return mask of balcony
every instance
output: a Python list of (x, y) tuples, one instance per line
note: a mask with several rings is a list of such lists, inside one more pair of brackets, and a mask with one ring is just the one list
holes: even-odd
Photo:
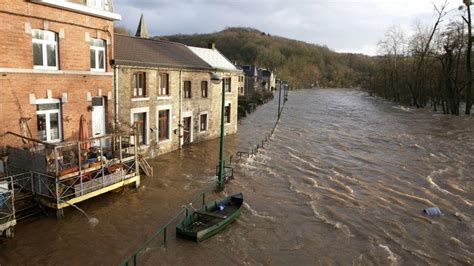
[(110, 20), (121, 20), (121, 15), (113, 13), (113, 9), (112, 0), (28, 0), (31, 2), (36, 3), (67, 10), (85, 14), (93, 16)]

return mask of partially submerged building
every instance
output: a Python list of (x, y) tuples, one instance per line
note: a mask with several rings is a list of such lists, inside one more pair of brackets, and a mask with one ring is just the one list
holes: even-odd
[[(222, 85), (226, 90), (226, 105), (225, 109), (226, 123), (226, 134), (236, 133), (237, 127), (237, 76), (240, 72), (224, 56), (214, 49), (190, 48), (183, 44), (160, 40), (149, 39), (144, 20), (142, 15), (136, 37), (115, 34), (115, 56), (117, 103), (119, 128), (123, 131), (135, 130), (138, 134), (138, 139), (140, 148), (147, 151), (150, 157), (178, 149), (188, 144), (218, 137), (220, 132), (221, 97)], [(210, 78), (217, 73), (223, 78), (214, 83)], [(219, 65), (211, 65), (215, 62), (228, 63), (223, 67)]]
[(256, 94), (256, 93), (269, 92), (276, 90), (276, 77), (273, 71), (265, 68), (260, 68), (255, 65), (240, 65), (239, 67), (245, 74), (244, 87), (242, 96), (246, 96), (250, 97)]
[(63, 208), (131, 183), (138, 185), (140, 181), (140, 158), (134, 145), (135, 134), (113, 134), (113, 95), (114, 73), (109, 61), (113, 59), (114, 41), (113, 21), (122, 19), (120, 15), (113, 12), (112, 0), (24, 0), (19, 1), (3, 1), (0, 5), (0, 18), (2, 22), (0, 44), (4, 56), (0, 58), (0, 85), (2, 92), (0, 99), (0, 155), (2, 172), (9, 176), (0, 178), (0, 196), (13, 195), (15, 199), (25, 198), (32, 202), (33, 197), (39, 198), (41, 203), (57, 210), (60, 215)]
[(102, 136), (112, 131), (112, 106), (113, 70), (109, 63), (113, 53), (113, 21), (122, 19), (120, 15), (113, 12), (111, 0), (66, 0), (62, 1), (42, 0), (27, 0), (25, 1), (4, 1), (0, 6), (0, 18), (2, 22), (0, 44), (4, 56), (0, 58), (0, 81), (2, 92), (0, 99), (0, 137), (0, 146), (8, 145), (22, 145), (17, 139), (3, 135), (8, 131), (49, 143), (54, 143), (78, 138), (78, 128), (81, 114), (86, 118), (93, 136)]

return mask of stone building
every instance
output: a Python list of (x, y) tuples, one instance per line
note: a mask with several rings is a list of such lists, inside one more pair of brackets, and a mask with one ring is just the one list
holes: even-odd
[(240, 65), (239, 68), (242, 69), (245, 74), (244, 86), (243, 93), (240, 94), (240, 96), (247, 96), (251, 97), (257, 92), (267, 92), (276, 90), (276, 77), (273, 71), (268, 69), (262, 68), (257, 67), (259, 66), (253, 65)]
[(0, 57), (0, 85), (2, 92), (0, 99), (0, 145), (16, 145), (18, 139), (4, 134), (9, 131), (28, 137), (47, 142), (59, 142), (71, 139), (77, 139), (80, 116), (85, 115), (94, 136), (105, 135), (113, 123), (112, 106), (113, 72), (109, 62), (113, 54), (113, 21), (122, 19), (120, 15), (113, 13), (112, 0), (65, 0), (61, 1), (45, 0), (2, 0), (0, 4), (0, 20), (3, 24), (0, 28), (0, 48), (4, 56)]
[(241, 68), (245, 75), (244, 82), (244, 92), (242, 96), (250, 97), (255, 94), (255, 93), (258, 89), (258, 67), (254, 65), (240, 65), (239, 67)]
[[(138, 29), (137, 33), (138, 37), (115, 35), (115, 64), (117, 77), (118, 105), (118, 120), (121, 130), (138, 130), (140, 147), (148, 151), (150, 157), (181, 148), (184, 145), (218, 137), (220, 132), (221, 96), (222, 86), (228, 86), (229, 92), (226, 96), (226, 134), (236, 133), (237, 127), (237, 77), (228, 70), (222, 71), (214, 68), (194, 53), (186, 45), (165, 41), (148, 39), (146, 31)], [(215, 73), (219, 73), (224, 78), (217, 85), (210, 79)], [(144, 25), (142, 17), (140, 25)]]

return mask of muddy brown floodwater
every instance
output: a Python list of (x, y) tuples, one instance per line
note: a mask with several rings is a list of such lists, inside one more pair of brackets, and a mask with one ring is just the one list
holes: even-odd
[[(234, 166), (236, 178), (226, 185), (224, 194), (243, 191), (246, 204), (240, 217), (220, 234), (199, 244), (172, 238), (165, 248), (157, 240), (145, 250), (139, 262), (148, 265), (228, 265), (234, 264), (262, 265), (379, 265), (474, 264), (474, 117), (458, 117), (434, 114), (427, 110), (409, 109), (370, 97), (360, 91), (328, 89), (324, 90), (304, 90), (292, 92), (271, 142), (255, 156)], [(0, 245), (0, 265), (28, 264), (69, 265), (117, 265), (137, 248), (199, 191), (215, 181), (214, 173), (218, 158), (218, 140), (197, 144), (152, 160), (156, 176), (144, 178), (139, 189), (129, 189), (101, 196), (79, 205), (89, 216), (96, 218), (91, 222), (75, 209), (67, 210), (63, 219), (37, 217), (21, 223), (16, 227), (15, 239)], [(225, 138), (227, 154), (246, 149), (268, 134), (276, 118), (277, 100), (259, 108), (239, 125), (239, 134)], [(440, 207), (444, 214), (440, 217), (428, 217), (422, 213), (423, 208)]]

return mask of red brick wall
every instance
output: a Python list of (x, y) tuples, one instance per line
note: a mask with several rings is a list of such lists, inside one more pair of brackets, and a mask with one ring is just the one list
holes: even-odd
[[(0, 78), (0, 83), (3, 90), (1, 106), (3, 112), (1, 132), (11, 131), (16, 133), (20, 133), (20, 126), (19, 121), (21, 117), (26, 118), (31, 118), (28, 123), (33, 136), (36, 138), (37, 134), (36, 105), (30, 104), (30, 98), (29, 94), (34, 93), (37, 98), (47, 98), (47, 90), (51, 90), (52, 94), (52, 98), (61, 99), (63, 93), (67, 93), (67, 102), (62, 103), (62, 125), (64, 140), (68, 140), (77, 139), (80, 116), (84, 115), (88, 122), (89, 126), (89, 132), (91, 132), (91, 112), (86, 108), (92, 103), (87, 101), (87, 91), (93, 96), (98, 96), (98, 88), (102, 88), (102, 95), (106, 97), (112, 86), (110, 77), (47, 75), (4, 74)], [(106, 102), (108, 117), (106, 122), (110, 130), (110, 125), (113, 121), (113, 101), (111, 100)], [(7, 142), (3, 144), (11, 144), (11, 142)]]
[[(47, 89), (52, 91), (52, 98), (61, 98), (63, 93), (67, 93), (68, 101), (62, 105), (63, 135), (65, 140), (77, 138), (80, 114), (84, 114), (90, 125), (91, 113), (87, 111), (87, 106), (91, 104), (87, 99), (87, 91), (93, 96), (98, 96), (98, 90), (102, 89), (102, 95), (107, 96), (113, 89), (113, 70), (107, 64), (107, 71), (109, 75), (91, 75), (90, 70), (90, 47), (85, 37), (87, 31), (91, 38), (96, 38), (99, 31), (101, 39), (112, 39), (113, 33), (113, 22), (108, 20), (28, 2), (21, 0), (0, 0), (0, 19), (1, 23), (0, 32), (0, 50), (3, 54), (0, 58), (0, 109), (0, 136), (9, 131), (20, 133), (19, 121), (20, 117), (31, 118), (28, 123), (34, 137), (36, 137), (36, 105), (30, 105), (30, 94), (35, 94), (36, 98), (46, 98)], [(25, 31), (25, 23), (29, 23), (32, 29), (44, 29), (44, 20), (48, 25), (48, 30), (59, 33), (61, 29), (64, 33), (64, 38), (58, 38), (59, 64), (59, 70), (62, 74), (33, 73), (32, 35)], [(113, 123), (113, 101), (109, 100), (107, 104), (107, 124)], [(10, 138), (0, 137), (0, 145), (15, 144)], [(107, 46), (107, 62), (111, 59), (113, 44)], [(21, 73), (16, 73), (10, 69), (21, 69)], [(65, 75), (62, 71), (67, 71)]]

